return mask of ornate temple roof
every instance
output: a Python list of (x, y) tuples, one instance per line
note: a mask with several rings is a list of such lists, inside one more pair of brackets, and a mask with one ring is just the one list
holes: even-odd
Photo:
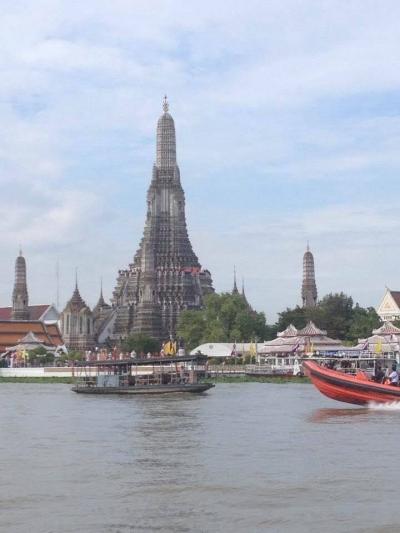
[[(52, 307), (52, 304), (47, 304), (43, 305), (32, 305), (28, 306), (29, 320), (41, 320), (46, 311)], [(0, 307), (0, 320), (11, 320), (12, 316), (12, 307)]]
[(390, 322), (384, 322), (384, 323), (380, 328), (373, 330), (372, 334), (377, 335), (389, 335), (393, 334), (395, 335), (400, 334), (400, 328), (399, 328), (395, 326)]
[(98, 315), (103, 311), (107, 310), (107, 311), (111, 309), (111, 306), (105, 302), (103, 295), (103, 292), (101, 287), (100, 297), (96, 305), (93, 309), (93, 313), (94, 315)]
[(19, 344), (29, 333), (33, 334), (38, 341), (47, 346), (52, 346), (56, 347), (64, 344), (61, 334), (57, 324), (46, 324), (40, 321), (0, 321), (0, 354), (10, 347)]
[(74, 312), (79, 312), (85, 309), (89, 310), (90, 312), (90, 309), (80, 295), (77, 283), (76, 282), (75, 288), (73, 294), (71, 298), (67, 303), (65, 308), (63, 312), (67, 311)]
[(302, 329), (298, 331), (298, 335), (301, 336), (324, 336), (328, 335), (326, 330), (322, 330), (316, 327), (316, 325), (311, 321), (309, 321), (306, 326)]
[(277, 336), (280, 337), (295, 337), (298, 335), (298, 331), (293, 324), (291, 324), (283, 331), (278, 333)]

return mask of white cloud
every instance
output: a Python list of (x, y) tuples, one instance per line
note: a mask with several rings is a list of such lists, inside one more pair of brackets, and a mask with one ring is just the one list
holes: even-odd
[[(400, 5), (396, 2), (355, 1), (337, 6), (337, 2), (203, 2), (201, 7), (184, 1), (86, 1), (78, 4), (64, 0), (40, 0), (33, 2), (3, 2), (0, 23), (0, 66), (3, 74), (0, 89), (0, 181), (3, 202), (0, 212), (0, 245), (4, 259), (0, 267), (0, 298), (5, 305), (9, 299), (13, 260), (20, 242), (24, 245), (31, 267), (31, 294), (39, 300), (54, 299), (54, 288), (35, 271), (48, 269), (59, 257), (64, 275), (63, 294), (68, 297), (70, 273), (78, 263), (84, 296), (93, 303), (97, 293), (98, 278), (103, 274), (107, 293), (111, 292), (117, 270), (131, 259), (141, 236), (145, 205), (145, 189), (150, 179), (154, 148), (155, 124), (164, 92), (168, 92), (177, 126), (178, 155), (187, 196), (189, 225), (199, 259), (213, 271), (217, 289), (230, 287), (231, 263), (242, 264), (248, 291), (256, 306), (270, 314), (296, 301), (304, 244), (308, 236), (315, 243), (321, 291), (345, 289), (372, 304), (385, 281), (395, 284), (396, 275), (390, 242), (398, 232), (396, 199), (398, 190), (400, 122), (397, 113), (400, 78), (398, 63)], [(357, 274), (357, 264), (363, 263), (363, 275)]]

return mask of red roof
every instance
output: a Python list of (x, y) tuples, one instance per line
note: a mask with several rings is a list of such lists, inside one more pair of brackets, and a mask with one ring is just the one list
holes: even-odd
[(390, 291), (390, 293), (396, 304), (400, 307), (400, 291)]
[(6, 351), (6, 347), (15, 346), (29, 333), (33, 333), (41, 343), (51, 346), (58, 346), (64, 344), (59, 327), (55, 324), (47, 325), (40, 321), (0, 321), (0, 353)]
[[(50, 306), (50, 304), (46, 304), (44, 305), (38, 305), (28, 306), (29, 312), (30, 320), (39, 320), (45, 312)], [(11, 320), (12, 307), (2, 307), (0, 310), (0, 320)]]

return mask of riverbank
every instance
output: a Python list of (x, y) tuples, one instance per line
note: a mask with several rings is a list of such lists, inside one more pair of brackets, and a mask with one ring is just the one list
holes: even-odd
[[(210, 378), (204, 381), (217, 384), (220, 383), (238, 383), (255, 382), (280, 384), (285, 383), (310, 383), (309, 379), (305, 377), (293, 377), (289, 378), (284, 376), (268, 377), (261, 377), (246, 376), (240, 375), (242, 376), (221, 376)], [(70, 377), (42, 377), (0, 377), (0, 383), (40, 383), (63, 384), (70, 384), (74, 383), (74, 378)]]
[(0, 384), (3, 383), (56, 383), (71, 384), (74, 382), (74, 378), (70, 377), (56, 377), (52, 376), (46, 377), (40, 376), (42, 377), (27, 377), (29, 376), (21, 377), (0, 377)]
[(224, 376), (219, 376), (207, 379), (206, 382), (217, 383), (243, 383), (250, 382), (273, 383), (279, 384), (286, 383), (310, 383), (310, 380), (306, 377), (298, 377), (272, 376), (267, 377), (265, 376), (253, 376), (239, 375), (237, 376), (228, 375)]

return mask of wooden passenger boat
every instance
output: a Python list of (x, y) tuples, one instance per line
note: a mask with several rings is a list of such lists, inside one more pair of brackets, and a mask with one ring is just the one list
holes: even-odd
[(400, 401), (400, 387), (386, 384), (377, 383), (371, 380), (365, 372), (360, 371), (353, 375), (349, 375), (339, 371), (320, 366), (316, 361), (303, 361), (303, 368), (315, 387), (323, 394), (328, 397), (342, 402), (360, 405), (366, 405), (372, 402), (381, 403), (388, 403)]
[(92, 394), (118, 394), (129, 395), (140, 394), (197, 393), (204, 392), (213, 387), (213, 383), (201, 383), (198, 379), (205, 375), (207, 358), (203, 356), (195, 356), (140, 358), (121, 360), (93, 361), (77, 363), (76, 368), (78, 378), (71, 390), (77, 393)]

